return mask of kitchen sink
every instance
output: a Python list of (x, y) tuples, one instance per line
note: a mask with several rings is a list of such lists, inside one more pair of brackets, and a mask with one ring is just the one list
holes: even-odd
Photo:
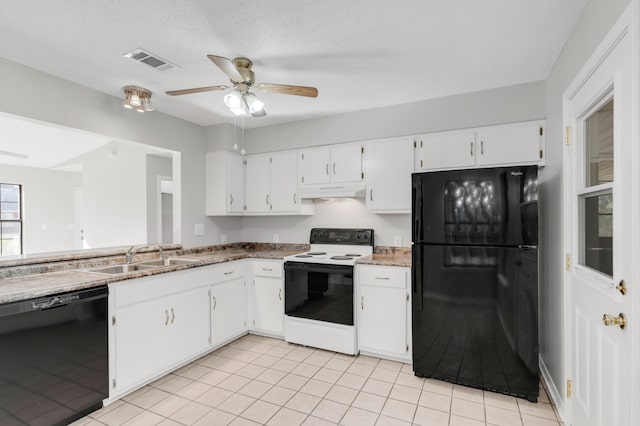
[(127, 273), (137, 271), (151, 270), (155, 267), (151, 265), (133, 264), (120, 264), (118, 265), (113, 265), (95, 268), (86, 270), (88, 272), (106, 274), (113, 274), (111, 275)]
[(169, 258), (165, 259), (160, 259), (149, 261), (141, 262), (138, 264), (142, 266), (163, 267), (192, 264), (200, 261), (197, 260), (177, 258)]

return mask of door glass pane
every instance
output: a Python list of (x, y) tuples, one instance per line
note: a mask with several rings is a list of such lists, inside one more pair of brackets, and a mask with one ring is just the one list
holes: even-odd
[(613, 204), (613, 197), (611, 193), (594, 196), (587, 196), (584, 200), (584, 265), (611, 276), (613, 271), (612, 261), (613, 249), (613, 224), (612, 220)]
[(585, 124), (586, 156), (586, 187), (612, 182), (613, 180), (614, 163), (613, 158), (614, 140), (613, 129), (614, 101), (612, 99), (586, 119)]

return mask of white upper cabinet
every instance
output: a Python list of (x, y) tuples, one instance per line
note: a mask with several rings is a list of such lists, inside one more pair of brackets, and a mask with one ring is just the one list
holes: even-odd
[(416, 172), (493, 166), (544, 165), (544, 121), (527, 122), (510, 124), (455, 131), (426, 134), (415, 137), (415, 168)]
[(367, 184), (366, 199), (366, 204), (369, 211), (377, 213), (411, 213), (411, 174), (413, 170), (413, 139), (407, 137), (368, 142), (365, 144), (364, 161), (366, 170), (365, 175)]
[(535, 164), (543, 160), (543, 125), (539, 122), (529, 122), (503, 126), (497, 126), (479, 129), (477, 133), (478, 146), (476, 158), (478, 166), (492, 166), (526, 164)]
[(219, 151), (206, 153), (206, 214), (212, 216), (233, 215), (242, 214), (244, 205), (244, 175), (243, 156), (225, 151)]
[(289, 214), (313, 214), (313, 204), (309, 201), (300, 201), (298, 191), (297, 155), (295, 150), (287, 151), (250, 155), (246, 156), (246, 213), (253, 214), (258, 213)]
[(330, 183), (348, 183), (363, 182), (362, 144), (344, 144), (326, 147), (303, 149), (299, 151), (298, 158), (300, 180), (301, 186), (306, 186)]
[(427, 134), (419, 136), (414, 139), (416, 150), (415, 158), (416, 162), (415, 166), (417, 171), (422, 171), (447, 168), (466, 168), (475, 166), (475, 132), (463, 131), (461, 132), (446, 132)]
[(271, 211), (270, 188), (270, 154), (257, 154), (255, 155), (249, 155), (245, 157), (246, 165), (246, 213), (262, 213)]

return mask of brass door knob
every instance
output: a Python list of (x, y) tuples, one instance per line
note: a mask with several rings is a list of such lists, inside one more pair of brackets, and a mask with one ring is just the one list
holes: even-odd
[(622, 295), (626, 295), (628, 289), (625, 280), (621, 280), (617, 286), (615, 287)]
[(611, 315), (607, 314), (604, 314), (602, 320), (603, 318), (603, 323), (607, 326), (617, 325), (622, 329), (626, 328), (627, 320), (623, 313), (620, 313), (619, 316), (615, 317)]

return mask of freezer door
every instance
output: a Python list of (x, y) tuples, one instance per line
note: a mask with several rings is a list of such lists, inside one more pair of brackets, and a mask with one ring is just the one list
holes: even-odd
[(538, 393), (538, 300), (537, 249), (472, 246), (445, 246), (425, 245), (414, 248), (415, 263), (413, 289), (413, 367), (417, 376), (434, 378), (536, 400)]
[(537, 199), (537, 166), (527, 167), (479, 169), (413, 174), (413, 243), (442, 244), (494, 245), (515, 246), (522, 245), (537, 246)]

